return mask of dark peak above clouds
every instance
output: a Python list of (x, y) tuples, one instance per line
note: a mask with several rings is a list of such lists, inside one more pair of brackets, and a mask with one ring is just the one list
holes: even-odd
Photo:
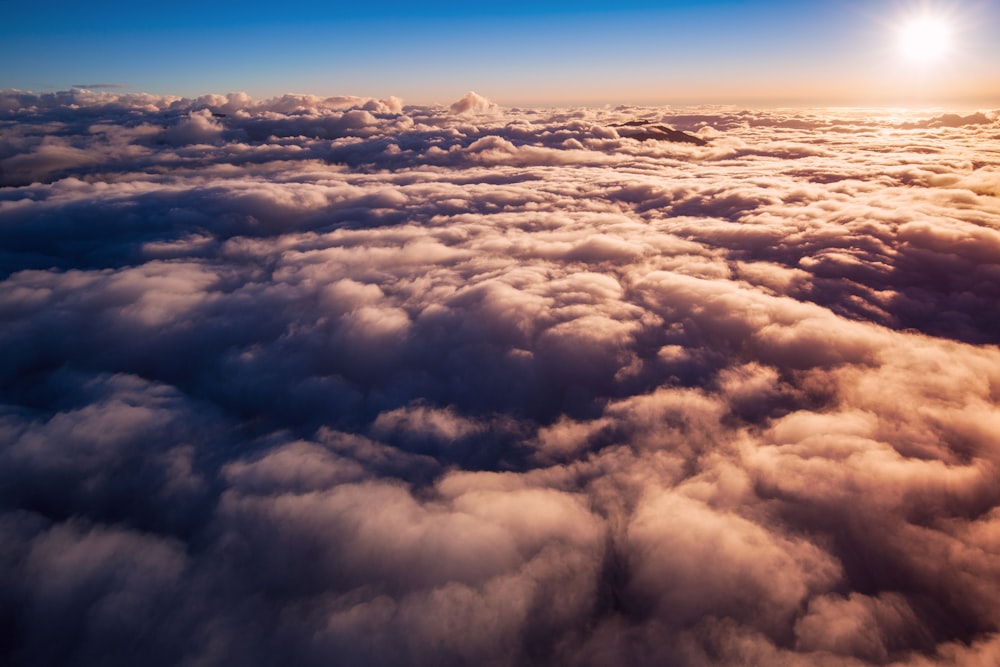
[(706, 140), (694, 135), (661, 125), (652, 125), (650, 121), (640, 120), (636, 120), (621, 124), (611, 126), (623, 129), (618, 133), (623, 136), (642, 141), (649, 140), (668, 141), (693, 144), (699, 146), (704, 146), (708, 144)]

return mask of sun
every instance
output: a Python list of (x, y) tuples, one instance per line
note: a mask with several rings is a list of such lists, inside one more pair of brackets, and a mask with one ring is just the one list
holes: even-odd
[(951, 36), (951, 29), (947, 21), (940, 17), (927, 15), (912, 18), (900, 26), (898, 36), (898, 46), (901, 53), (907, 60), (920, 63), (930, 63), (940, 60), (950, 50)]

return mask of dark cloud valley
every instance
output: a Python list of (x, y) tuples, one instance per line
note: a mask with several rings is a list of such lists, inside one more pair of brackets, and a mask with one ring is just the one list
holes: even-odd
[(865, 110), (761, 111), (726, 108), (504, 109), (472, 93), (448, 107), (407, 107), (398, 99), (208, 96), (194, 100), (76, 89), (55, 94), (0, 92), (0, 658), (9, 665), (570, 665), (981, 666), (1000, 662), (1000, 197), (1000, 123), (996, 111), (956, 114)]

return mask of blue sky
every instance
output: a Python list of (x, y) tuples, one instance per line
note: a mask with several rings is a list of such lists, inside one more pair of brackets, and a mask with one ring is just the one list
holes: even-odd
[[(969, 103), (987, 103), (1000, 97), (1000, 19), (994, 2), (920, 1), (761, 2), (736, 0), (596, 3), (587, 1), (546, 3), (375, 2), (356, 4), (302, 0), (263, 5), (182, 0), (152, 4), (114, 0), (83, 3), (0, 0), (0, 86), (41, 92), (91, 84), (121, 84), (134, 91), (186, 95), (243, 90), (258, 98), (291, 92), (403, 97), (408, 103), (447, 102), (472, 89), (504, 104), (639, 103)], [(893, 45), (894, 31), (906, 17), (927, 9), (950, 18), (957, 47), (940, 62), (915, 66), (902, 62)]]

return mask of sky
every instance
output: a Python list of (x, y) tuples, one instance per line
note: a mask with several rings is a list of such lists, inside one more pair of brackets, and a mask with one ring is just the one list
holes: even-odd
[[(112, 0), (93, 3), (49, 2), (44, 10), (21, 0), (4, 0), (0, 40), (0, 87), (43, 92), (79, 86), (120, 85), (134, 91), (191, 96), (209, 93), (243, 91), (260, 98), (294, 92), (327, 95), (398, 96), (411, 103), (445, 103), (472, 89), (506, 105), (730, 103), (734, 104), (941, 105), (976, 107), (999, 99), (1000, 13), (995, 2), (957, 0), (792, 2), (716, 1), (503, 3), (336, 3), (301, 1), (259, 6), (230, 2), (198, 3), (189, 1), (139, 5)], [(955, 47), (936, 63), (907, 63), (895, 46), (896, 33), (909, 17), (926, 12), (947, 17)]]

